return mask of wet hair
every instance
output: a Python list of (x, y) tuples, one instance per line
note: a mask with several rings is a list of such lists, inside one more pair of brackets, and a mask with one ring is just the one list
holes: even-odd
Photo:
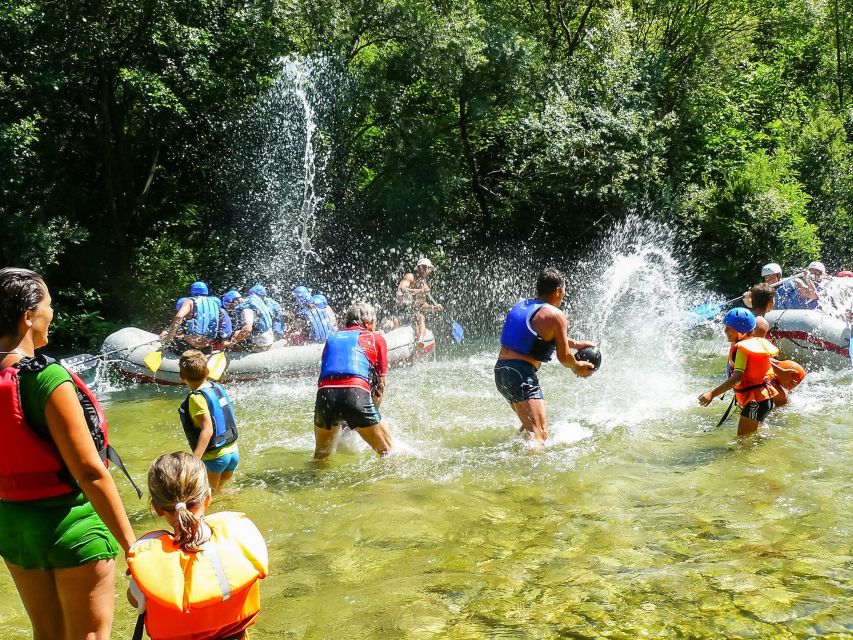
[(185, 551), (194, 552), (200, 550), (203, 533), (201, 525), (201, 518), (192, 513), (191, 509), (203, 505), (210, 493), (206, 468), (202, 461), (187, 452), (177, 452), (162, 455), (155, 460), (148, 472), (147, 480), (151, 503), (161, 511), (176, 514), (173, 539), (174, 544)]
[(536, 297), (549, 296), (559, 288), (565, 289), (565, 285), (566, 279), (564, 274), (560, 271), (553, 267), (549, 267), (542, 270), (538, 276), (536, 283)]
[(195, 350), (188, 350), (183, 352), (179, 360), (179, 365), (180, 375), (183, 380), (194, 382), (204, 380), (208, 377), (209, 373), (206, 356), (201, 351)]
[(345, 315), (345, 324), (347, 327), (358, 326), (366, 327), (368, 324), (376, 322), (376, 313), (372, 305), (366, 302), (357, 302), (349, 307)]
[(17, 335), (19, 323), (23, 315), (28, 311), (35, 309), (44, 298), (46, 293), (46, 285), (43, 279), (36, 273), (27, 269), (7, 267), (0, 269), (0, 336), (6, 336)]
[(754, 286), (750, 289), (752, 308), (759, 313), (765, 313), (770, 305), (774, 301), (775, 293), (775, 288), (766, 283), (761, 283)]

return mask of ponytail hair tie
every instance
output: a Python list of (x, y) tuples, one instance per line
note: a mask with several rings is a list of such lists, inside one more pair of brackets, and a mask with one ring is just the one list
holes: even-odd
[(176, 503), (175, 504), (174, 509), (176, 512), (180, 509), (186, 509), (187, 507), (186, 503), (184, 502), (178, 502)]

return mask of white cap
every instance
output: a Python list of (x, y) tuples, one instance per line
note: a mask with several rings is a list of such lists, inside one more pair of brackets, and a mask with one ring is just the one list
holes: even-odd
[(434, 268), (433, 263), (427, 258), (422, 258), (417, 262), (416, 267), (421, 267)]
[(808, 270), (814, 270), (818, 271), (823, 274), (826, 274), (827, 272), (825, 265), (819, 261), (811, 261), (807, 267)]
[(761, 276), (765, 277), (776, 274), (781, 276), (782, 270), (779, 264), (775, 263), (770, 263), (762, 267), (761, 272)]

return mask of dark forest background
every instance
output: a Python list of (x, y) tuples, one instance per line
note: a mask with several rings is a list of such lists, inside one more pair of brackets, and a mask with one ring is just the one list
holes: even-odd
[[(853, 67), (853, 3), (849, 0), (322, 0), (104, 0), (37, 2), (0, 0), (0, 264), (31, 267), (45, 274), (57, 300), (57, 340), (68, 345), (90, 345), (118, 324), (163, 321), (175, 297), (199, 276), (222, 288), (235, 280), (234, 257), (254, 250), (252, 236), (240, 230), (223, 174), (235, 152), (232, 129), (278, 78), (282, 56), (322, 59), (336, 85), (323, 115), (324, 195), (314, 245), (326, 251), (325, 264), (346, 252), (363, 260), (401, 247), (442, 256), (480, 256), (519, 243), (546, 256), (579, 251), (593, 232), (632, 213), (668, 223), (695, 251), (708, 281), (723, 291), (741, 292), (762, 262), (779, 261), (787, 271), (821, 256), (832, 271), (853, 266)], [(327, 283), (352, 277), (343, 269), (323, 275)]]

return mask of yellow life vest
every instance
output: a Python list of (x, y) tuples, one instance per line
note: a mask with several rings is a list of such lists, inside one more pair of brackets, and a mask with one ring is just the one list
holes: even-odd
[(223, 512), (204, 517), (212, 533), (211, 537), (198, 552), (185, 552), (174, 544), (172, 532), (160, 531), (149, 534), (136, 542), (128, 554), (128, 563), (131, 573), (139, 588), (146, 596), (145, 626), (152, 639), (188, 639), (199, 640), (237, 634), (254, 622), (260, 607), (258, 580), (265, 577), (268, 571), (268, 554), (265, 542), (257, 527), (241, 513)]

